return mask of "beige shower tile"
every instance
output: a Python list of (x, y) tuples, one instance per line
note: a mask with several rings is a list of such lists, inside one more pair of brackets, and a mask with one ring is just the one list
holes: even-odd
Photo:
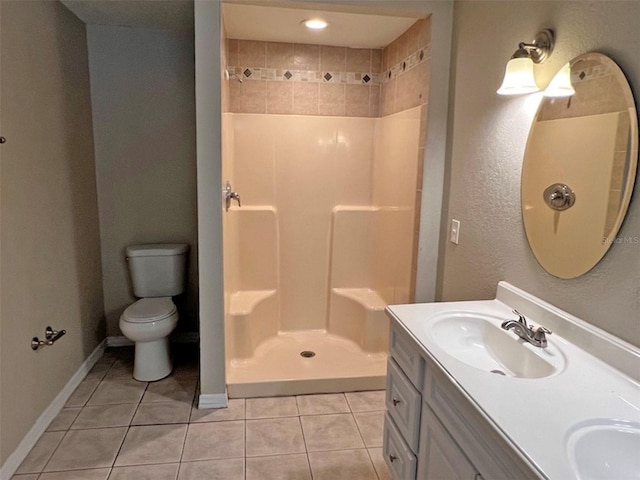
[(345, 85), (345, 115), (353, 117), (369, 117), (370, 97), (370, 89), (369, 85), (362, 84), (364, 85)]
[(289, 114), (293, 113), (293, 83), (282, 81), (267, 81), (267, 113), (272, 114)]
[(165, 402), (143, 403), (139, 405), (131, 424), (134, 425), (150, 425), (161, 424), (188, 423), (192, 406), (186, 402)]
[(287, 417), (283, 418), (252, 420), (247, 420), (246, 425), (246, 456), (251, 457), (271, 455), (279, 455), (305, 452), (305, 443), (303, 437), (300, 421), (298, 417)]
[(126, 403), (138, 403), (142, 397), (147, 386), (147, 382), (140, 382), (133, 379), (125, 378), (112, 378), (103, 380), (97, 388), (87, 403), (87, 405), (96, 405)]
[(70, 471), (58, 472), (44, 473), (37, 479), (42, 480), (105, 480), (109, 478), (110, 468), (103, 468), (101, 469), (91, 469)]
[(44, 469), (45, 472), (100, 468), (110, 467), (114, 461), (127, 431), (126, 427), (95, 429), (83, 430), (71, 430), (67, 432), (64, 438)]
[(399, 38), (395, 40), (384, 49), (386, 66), (385, 69), (386, 70), (394, 66), (399, 63), (400, 59), (400, 53), (399, 49), (400, 45), (400, 40)]
[(342, 72), (346, 71), (346, 47), (340, 47), (321, 45), (320, 48), (320, 69), (324, 75), (325, 72)]
[(382, 84), (381, 92), (380, 115), (383, 116), (387, 116), (395, 112), (395, 102), (396, 78), (386, 83)]
[(246, 458), (246, 480), (311, 480), (311, 476), (308, 459), (306, 454), (297, 454), (293, 455), (283, 455), (262, 457)]
[(266, 418), (296, 416), (299, 414), (295, 397), (270, 397), (268, 398), (252, 398), (246, 399), (246, 419)]
[(382, 73), (382, 63), (383, 49), (371, 49), (371, 73)]
[(119, 466), (165, 463), (180, 462), (182, 451), (187, 430), (187, 425), (154, 425), (152, 426), (135, 426), (130, 428), (125, 439), (114, 465)]
[(314, 71), (320, 69), (320, 49), (319, 45), (298, 44), (294, 44), (293, 48), (294, 50), (293, 67), (298, 70), (309, 70)]
[(354, 416), (356, 423), (363, 439), (364, 443), (367, 448), (378, 447), (382, 446), (384, 415), (384, 411), (378, 412), (373, 412), (355, 413)]
[(11, 480), (37, 480), (40, 474), (36, 473), (37, 474), (21, 474), (11, 476)]
[(370, 99), (369, 112), (369, 116), (376, 119), (379, 115), (380, 109), (381, 93), (381, 89), (380, 85), (370, 85)]
[(309, 460), (314, 480), (332, 480), (346, 478), (356, 480), (377, 480), (377, 476), (367, 450), (363, 449), (351, 450), (309, 453)]
[(20, 474), (41, 472), (63, 438), (65, 434), (64, 432), (44, 432), (23, 461), (16, 473)]
[(351, 392), (345, 393), (346, 397), (352, 412), (379, 411), (385, 410), (385, 390), (380, 390), (378, 391)]
[(238, 40), (232, 39), (227, 39), (227, 66), (240, 66), (238, 54), (238, 48), (239, 43)]
[(267, 96), (266, 91), (266, 81), (262, 80), (246, 80), (241, 84), (239, 85), (238, 98), (238, 112), (243, 113), (266, 113), (266, 100)]
[(77, 407), (70, 408), (63, 408), (59, 413), (49, 425), (46, 431), (61, 431), (68, 430), (71, 425), (74, 421), (82, 409), (83, 408)]
[(346, 48), (346, 71), (351, 72), (367, 73), (371, 72), (371, 49), (357, 48)]
[(234, 459), (226, 459), (205, 461), (187, 462), (181, 462), (178, 480), (200, 480), (204, 479), (211, 480), (244, 480), (244, 458), (236, 458)]
[(318, 83), (311, 83), (295, 82), (293, 85), (293, 113), (300, 115), (318, 115)]
[(182, 461), (205, 460), (240, 457), (244, 457), (244, 442), (245, 444), (244, 432), (245, 428), (244, 421), (228, 421), (224, 422), (216, 422), (193, 424), (189, 425), (182, 458)]
[(114, 467), (109, 480), (176, 480), (178, 473), (179, 463), (173, 463), (171, 464), (147, 465), (139, 466)]
[(345, 116), (345, 84), (325, 83), (318, 85), (319, 92), (318, 97), (318, 111), (319, 115), (326, 115)]
[(328, 415), (300, 416), (306, 444), (308, 452), (316, 451), (337, 450), (355, 448), (363, 448), (364, 445), (352, 414), (333, 414)]
[(70, 428), (73, 430), (95, 428), (102, 428), (118, 426), (129, 426), (138, 405), (134, 403), (129, 404), (100, 405), (92, 406), (85, 406), (80, 413)]
[(293, 43), (266, 42), (266, 64), (267, 68), (284, 69), (291, 69), (294, 62), (294, 52)]
[(235, 66), (246, 67), (266, 67), (266, 43), (261, 41), (238, 40), (238, 59), (239, 65)]
[(370, 448), (368, 452), (372, 462), (375, 470), (378, 476), (379, 480), (394, 480), (387, 466), (383, 456), (383, 448)]
[(150, 383), (142, 399), (142, 403), (163, 402), (171, 401), (182, 402), (186, 404), (191, 405), (194, 399), (198, 379), (197, 377), (179, 376), (169, 376), (159, 381)]
[(296, 397), (300, 414), (301, 415), (332, 414), (335, 413), (349, 413), (350, 411), (343, 392), (336, 394), (329, 394), (307, 395)]

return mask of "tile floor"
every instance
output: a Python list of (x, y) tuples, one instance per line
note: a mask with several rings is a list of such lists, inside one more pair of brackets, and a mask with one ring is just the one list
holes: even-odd
[(133, 353), (131, 348), (109, 349), (75, 391), (63, 409), (50, 425), (12, 478), (18, 480), (293, 480), (386, 480), (391, 478), (382, 457), (382, 430), (385, 392), (381, 391), (230, 400), (228, 408), (216, 410), (198, 410), (195, 405), (198, 378), (197, 357), (181, 352), (172, 375), (158, 382), (145, 383), (131, 380)]

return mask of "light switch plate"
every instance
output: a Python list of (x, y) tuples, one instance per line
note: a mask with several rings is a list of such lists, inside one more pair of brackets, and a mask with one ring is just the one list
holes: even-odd
[(459, 244), (460, 220), (452, 219), (451, 224), (450, 237), (450, 241), (455, 244)]

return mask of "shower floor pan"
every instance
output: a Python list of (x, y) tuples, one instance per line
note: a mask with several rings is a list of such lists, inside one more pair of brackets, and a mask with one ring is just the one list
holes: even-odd
[[(304, 331), (302, 332), (282, 332), (259, 345), (253, 357), (246, 359), (232, 359), (227, 366), (227, 388), (229, 398), (243, 398), (341, 392), (384, 389), (386, 382), (387, 353), (367, 353), (353, 342), (342, 337), (322, 331)], [(301, 356), (301, 352), (314, 352), (313, 356), (306, 354)]]

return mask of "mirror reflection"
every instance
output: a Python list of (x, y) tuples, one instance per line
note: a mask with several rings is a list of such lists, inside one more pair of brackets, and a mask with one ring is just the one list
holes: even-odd
[(616, 240), (616, 236), (624, 218), (632, 193), (636, 172), (638, 156), (637, 114), (631, 90), (620, 68), (606, 55), (589, 53), (575, 58), (570, 62), (571, 80), (576, 93), (572, 96), (558, 98), (544, 97), (531, 127), (523, 164), (521, 192), (523, 219), (528, 240), (536, 259), (546, 271), (560, 278), (574, 278), (585, 273), (595, 266)]

